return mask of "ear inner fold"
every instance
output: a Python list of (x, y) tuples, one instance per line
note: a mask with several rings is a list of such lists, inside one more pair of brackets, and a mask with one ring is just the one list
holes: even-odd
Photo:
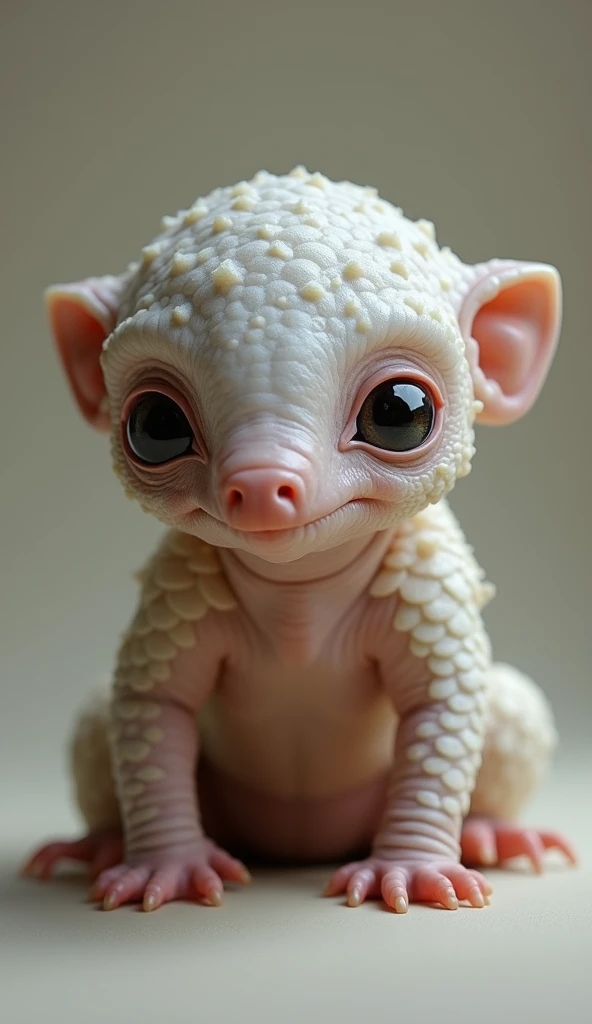
[[(459, 320), (466, 338), (476, 397), (484, 403), (484, 410), (480, 417), (481, 422), (499, 425), (509, 423), (523, 416), (533, 404), (545, 380), (558, 340), (561, 309), (561, 297), (559, 276), (554, 268), (543, 265), (507, 262), (505, 268), (498, 265), (484, 277), (466, 299)], [(491, 289), (498, 282), (497, 294), (491, 297)]]
[(74, 284), (53, 286), (46, 291), (46, 303), (55, 341), (65, 372), (81, 413), (94, 428), (101, 431), (109, 430), (109, 415), (105, 408), (106, 389), (100, 364), (100, 359), (103, 343), (116, 325), (121, 285), (120, 278), (110, 277), (91, 279)]

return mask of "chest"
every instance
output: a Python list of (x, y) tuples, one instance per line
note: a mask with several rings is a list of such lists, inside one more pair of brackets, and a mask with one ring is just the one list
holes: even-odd
[(334, 793), (380, 774), (391, 755), (394, 712), (382, 682), (379, 658), (382, 634), (386, 631), (392, 636), (392, 610), (387, 609), (388, 602), (370, 597), (368, 581), (346, 578), (321, 580), (311, 583), (279, 584), (235, 572), (229, 581), (238, 603), (233, 611), (223, 617), (225, 636), (223, 646), (225, 653), (214, 691), (198, 716), (202, 748), (208, 761), (223, 773), (257, 790), (284, 796)]
[(378, 603), (364, 593), (351, 600), (341, 588), (299, 586), (263, 589), (241, 604), (232, 624), (232, 634), (227, 645), (228, 652), (216, 688), (216, 704), (222, 710), (249, 722), (288, 719), (295, 725), (299, 720), (319, 717), (327, 724), (348, 719), (374, 704), (381, 686), (375, 651), (375, 638), (381, 627)]

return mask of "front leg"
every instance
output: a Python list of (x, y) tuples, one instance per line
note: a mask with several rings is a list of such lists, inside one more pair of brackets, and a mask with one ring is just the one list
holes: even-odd
[(167, 539), (143, 579), (141, 607), (122, 646), (119, 656), (111, 704), (110, 739), (114, 774), (123, 823), (124, 853), (122, 862), (98, 874), (90, 897), (102, 901), (105, 909), (113, 909), (125, 902), (140, 900), (149, 911), (172, 899), (201, 897), (216, 905), (220, 903), (224, 878), (245, 883), (249, 878), (245, 867), (206, 838), (201, 825), (196, 790), (196, 768), (198, 753), (196, 714), (214, 688), (224, 654), (222, 633), (217, 624), (217, 612), (229, 610), (235, 603), (210, 549), (195, 539), (176, 534)]
[[(426, 510), (400, 530), (370, 593), (377, 597), (396, 599), (394, 632), (389, 629), (377, 654), (383, 680), (400, 717), (391, 779), (385, 812), (368, 860), (344, 867), (334, 875), (327, 890), (328, 896), (346, 891), (350, 905), (358, 905), (368, 895), (380, 895), (397, 912), (406, 912), (409, 901), (435, 901), (453, 910), (463, 898), (475, 906), (483, 906), (491, 889), (484, 876), (460, 866), (460, 832), (479, 770), (484, 739), (487, 670), (490, 664), (490, 648), (479, 610), (490, 593), (456, 523), (447, 507)], [(407, 654), (401, 659), (401, 632), (408, 635)]]
[[(460, 838), (463, 810), (468, 805), (478, 764), (478, 750), (470, 755), (458, 736), (454, 736), (441, 726), (441, 719), (451, 713), (446, 703), (441, 701), (420, 701), (419, 705), (407, 711), (402, 717), (397, 738), (392, 775), (384, 815), (368, 858), (345, 866), (335, 873), (326, 891), (326, 896), (345, 892), (349, 906), (357, 906), (369, 896), (381, 896), (387, 905), (399, 913), (405, 913), (410, 902), (436, 902), (451, 910), (459, 908), (459, 900), (467, 900), (475, 907), (482, 907), (487, 903), (492, 886), (479, 872), (465, 868), (460, 863)], [(476, 744), (479, 728), (472, 728)], [(430, 688), (418, 685), (419, 692)]]
[[(198, 739), (194, 709), (160, 693), (149, 699), (125, 693), (114, 697), (112, 735), (115, 772), (122, 814), (124, 837), (124, 854), (121, 862), (101, 872), (92, 886), (91, 899), (103, 901), (104, 909), (111, 910), (129, 901), (141, 901), (144, 910), (153, 910), (169, 900), (201, 898), (216, 906), (222, 902), (223, 879), (244, 882), (250, 880), (246, 868), (207, 838), (202, 829), (196, 795), (195, 768), (198, 752)], [(182, 663), (175, 668), (182, 672)]]

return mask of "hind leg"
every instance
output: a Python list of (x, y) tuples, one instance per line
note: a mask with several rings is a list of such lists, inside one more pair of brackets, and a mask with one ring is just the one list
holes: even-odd
[(515, 822), (518, 814), (539, 786), (557, 741), (551, 709), (542, 692), (529, 678), (507, 664), (497, 664), (492, 667), (487, 729), (482, 765), (473, 796), (469, 815), (464, 824), (461, 841), (462, 858), (465, 865), (495, 865), (518, 856), (527, 856), (536, 871), (542, 871), (544, 850), (554, 848), (560, 850), (572, 864), (576, 862), (575, 852), (567, 840), (557, 832), (524, 827)]
[(92, 877), (119, 862), (122, 855), (122, 840), (119, 810), (112, 773), (107, 735), (107, 698), (93, 701), (77, 722), (71, 748), (71, 767), (77, 804), (87, 825), (88, 832), (80, 839), (55, 841), (41, 847), (29, 860), (22, 873), (44, 879), (50, 877), (55, 867), (64, 860), (72, 860), (89, 864)]

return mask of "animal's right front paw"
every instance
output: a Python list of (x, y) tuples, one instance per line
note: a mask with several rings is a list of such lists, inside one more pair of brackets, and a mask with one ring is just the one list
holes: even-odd
[(104, 910), (112, 910), (126, 903), (141, 902), (144, 911), (151, 911), (170, 901), (200, 899), (214, 906), (222, 904), (223, 880), (247, 884), (252, 880), (246, 866), (206, 838), (193, 844), (180, 848), (163, 849), (144, 855), (131, 858), (101, 873), (91, 889), (90, 900), (102, 901)]

